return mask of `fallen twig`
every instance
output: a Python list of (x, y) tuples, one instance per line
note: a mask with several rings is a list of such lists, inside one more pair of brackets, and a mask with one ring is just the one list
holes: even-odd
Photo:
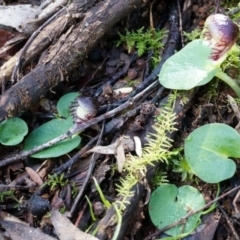
[(0, 168), (13, 163), (21, 159), (23, 159), (33, 154), (49, 147), (76, 134), (77, 134), (82, 131), (89, 127), (102, 121), (105, 119), (111, 118), (120, 112), (133, 105), (136, 100), (140, 99), (146, 94), (158, 85), (158, 81), (156, 81), (146, 88), (146, 89), (118, 107), (108, 112), (88, 121), (89, 122), (84, 122), (78, 125), (78, 124), (74, 125), (68, 132), (40, 146), (37, 146), (30, 150), (26, 151), (22, 151), (15, 155), (15, 156), (4, 159), (1, 161), (0, 159)]
[[(96, 160), (98, 158), (99, 154), (97, 153), (93, 153), (91, 157), (90, 164), (89, 162), (89, 167), (87, 172), (87, 176), (85, 177), (83, 185), (82, 185), (80, 190), (76, 197), (69, 213), (68, 212), (68, 217), (72, 217), (73, 214), (84, 192), (91, 175), (95, 166)], [(102, 129), (96, 145), (96, 146), (99, 145), (102, 139), (104, 129), (105, 121), (104, 121), (102, 125)]]
[(97, 135), (97, 136), (91, 139), (85, 146), (80, 149), (78, 153), (74, 155), (71, 159), (66, 162), (62, 164), (58, 167), (54, 169), (53, 168), (53, 173), (56, 173), (58, 175), (65, 171), (65, 170), (69, 168), (78, 161), (81, 156), (88, 150), (90, 149), (92, 145), (96, 142), (99, 137), (99, 135)]
[(235, 238), (235, 240), (240, 240), (240, 238), (237, 233), (236, 230), (235, 230), (233, 225), (230, 219), (229, 218), (229, 217), (223, 208), (219, 205), (220, 206), (218, 206), (220, 210), (223, 214), (223, 215), (225, 218), (227, 223), (231, 230), (233, 235)]

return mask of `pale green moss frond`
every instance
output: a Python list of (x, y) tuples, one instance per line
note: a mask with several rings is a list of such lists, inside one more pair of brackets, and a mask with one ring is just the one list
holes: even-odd
[(126, 156), (126, 160), (124, 164), (123, 171), (125, 177), (120, 179), (120, 183), (117, 187), (118, 194), (123, 201), (118, 202), (122, 211), (127, 203), (127, 199), (133, 194), (132, 189), (133, 186), (144, 179), (148, 166), (153, 165), (157, 161), (168, 162), (168, 160), (171, 155), (169, 149), (172, 145), (172, 141), (169, 137), (169, 134), (176, 131), (175, 124), (175, 119), (176, 117), (172, 110), (173, 109), (166, 108), (161, 110), (161, 114), (157, 117), (155, 122), (153, 126), (154, 133), (149, 134), (150, 141), (143, 150), (142, 156), (140, 157), (129, 154)]

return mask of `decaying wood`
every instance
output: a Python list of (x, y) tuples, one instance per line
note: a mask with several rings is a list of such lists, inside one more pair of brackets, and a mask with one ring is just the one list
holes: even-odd
[[(24, 55), (24, 60), (21, 65), (24, 67), (32, 61), (36, 57), (40, 55), (43, 51), (59, 38), (59, 36), (63, 33), (68, 29), (70, 25), (74, 23), (76, 19), (69, 16), (73, 16), (76, 14), (83, 13), (87, 11), (91, 6), (93, 6), (96, 0), (80, 0), (79, 3), (75, 1), (70, 4), (68, 8), (63, 8), (61, 12), (56, 19), (54, 17), (55, 15), (48, 20), (51, 24), (47, 24), (43, 29), (39, 28), (37, 22), (32, 28), (33, 32), (36, 36), (30, 45), (27, 49)], [(21, 52), (20, 50), (18, 53), (6, 62), (0, 67), (0, 85), (4, 76), (5, 81), (10, 79), (15, 63), (19, 56)]]
[(56, 43), (50, 47), (49, 52), (46, 56), (43, 56), (37, 66), (1, 96), (0, 101), (0, 121), (2, 121), (9, 116), (14, 116), (33, 105), (50, 89), (55, 86), (64, 79), (68, 79), (70, 75), (72, 79), (76, 79), (82, 74), (78, 71), (78, 67), (88, 51), (96, 44), (97, 40), (103, 36), (105, 32), (111, 28), (114, 24), (125, 16), (137, 6), (139, 7), (143, 1), (139, 0), (124, 0), (120, 1), (116, 0), (106, 0), (98, 4), (85, 13), (85, 16), (77, 22), (76, 18), (76, 25), (72, 25), (64, 34), (62, 34)]

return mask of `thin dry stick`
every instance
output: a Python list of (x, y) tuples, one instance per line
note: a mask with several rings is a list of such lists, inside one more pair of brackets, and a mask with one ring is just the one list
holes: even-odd
[(70, 169), (72, 165), (76, 163), (79, 159), (86, 151), (90, 149), (93, 144), (98, 140), (99, 136), (98, 134), (97, 136), (91, 139), (85, 146), (81, 148), (77, 154), (76, 154), (70, 159), (66, 162), (62, 164), (58, 167), (53, 169), (53, 173), (56, 173), (58, 175), (62, 173), (64, 171), (68, 169), (68, 172), (70, 172)]
[(179, 220), (161, 229), (145, 238), (143, 239), (146, 240), (147, 240), (159, 234), (184, 222), (188, 218), (197, 213), (209, 207), (213, 204), (222, 199), (226, 196), (239, 189), (240, 189), (240, 185), (232, 189), (218, 197), (208, 203), (202, 207), (194, 211), (190, 211), (189, 213)]
[[(152, 8), (155, 1), (155, 0), (151, 3), (150, 8), (150, 27), (153, 31), (154, 29), (153, 16), (152, 12)], [(151, 32), (154, 34), (154, 31)]]
[(234, 209), (236, 214), (239, 214), (239, 212), (238, 208), (237, 203), (239, 200), (240, 195), (240, 191), (238, 191), (238, 192), (234, 198), (233, 201), (232, 205), (233, 203)]
[(235, 125), (235, 129), (238, 131), (240, 127), (240, 112), (237, 104), (233, 97), (231, 97), (228, 93), (227, 95), (228, 101), (230, 104), (237, 119), (238, 119), (238, 123), (236, 127)]
[(5, 91), (6, 84), (5, 73), (2, 77), (2, 89), (1, 93), (2, 95)]
[(236, 240), (240, 240), (240, 238), (237, 233), (233, 226), (233, 225), (227, 214), (221, 206), (220, 205), (218, 206), (220, 210), (223, 214), (227, 222), (227, 223), (231, 230), (233, 235), (234, 235), (234, 236)]
[(70, 128), (68, 132), (40, 146), (37, 146), (30, 150), (24, 151), (22, 151), (15, 155), (15, 156), (0, 160), (0, 168), (18, 161), (18, 160), (26, 158), (28, 156), (45, 149), (55, 144), (59, 143), (59, 142), (75, 135), (89, 127), (102, 121), (105, 119), (111, 118), (117, 114), (130, 106), (132, 106), (136, 100), (140, 99), (146, 94), (159, 84), (159, 82), (155, 81), (140, 93), (138, 94), (134, 97), (130, 99), (129, 100), (118, 107), (106, 113), (88, 121), (81, 124), (74, 125), (72, 128)]
[(181, 44), (183, 48), (185, 44), (184, 43), (183, 34), (182, 19), (181, 7), (180, 6), (179, 0), (177, 2), (178, 13), (179, 17), (179, 28), (181, 39)]
[[(96, 153), (93, 153), (90, 161), (88, 170), (87, 175), (84, 180), (84, 182), (73, 204), (69, 213), (68, 212), (68, 217), (72, 217), (73, 214), (84, 192), (91, 175), (95, 166), (96, 160), (100, 154)], [(102, 127), (100, 135), (96, 145), (97, 147), (100, 144), (103, 134), (105, 124), (105, 120), (102, 125)]]
[(215, 14), (219, 12), (220, 2), (220, 0), (216, 0), (215, 3), (216, 5)]

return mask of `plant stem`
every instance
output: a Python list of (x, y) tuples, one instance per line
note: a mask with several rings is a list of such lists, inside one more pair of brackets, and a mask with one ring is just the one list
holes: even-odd
[(115, 203), (112, 204), (116, 212), (118, 222), (116, 227), (115, 230), (114, 234), (112, 238), (112, 240), (116, 240), (117, 239), (120, 232), (121, 227), (122, 223), (122, 216), (120, 211)]
[(111, 206), (110, 202), (106, 199), (97, 181), (95, 177), (93, 177), (94, 182), (100, 197), (104, 205), (108, 210)]
[(240, 97), (240, 87), (236, 82), (235, 80), (234, 80), (229, 76), (225, 73), (221, 71), (220, 71), (216, 73), (215, 76), (222, 80), (232, 88), (237, 95), (239, 99)]

